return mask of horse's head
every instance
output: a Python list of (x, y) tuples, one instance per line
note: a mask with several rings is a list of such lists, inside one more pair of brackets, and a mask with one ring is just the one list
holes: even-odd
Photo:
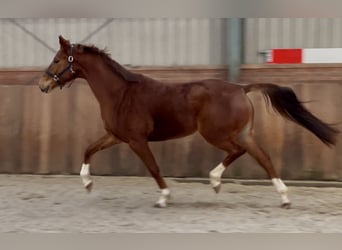
[(61, 36), (59, 36), (60, 49), (55, 55), (53, 60), (39, 80), (39, 87), (42, 92), (48, 93), (53, 89), (58, 86), (61, 88), (66, 84), (71, 81), (78, 77), (77, 63), (74, 62), (74, 53), (75, 47), (69, 41), (65, 39)]

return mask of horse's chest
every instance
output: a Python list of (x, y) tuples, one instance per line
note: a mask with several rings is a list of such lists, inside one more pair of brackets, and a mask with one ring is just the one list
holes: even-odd
[(111, 112), (113, 113), (107, 112), (109, 113), (103, 113), (102, 116), (105, 128), (107, 132), (114, 135), (122, 141), (128, 141), (132, 138), (136, 137), (135, 135), (144, 133), (147, 127), (147, 119), (142, 119), (141, 114), (130, 115), (126, 112)]

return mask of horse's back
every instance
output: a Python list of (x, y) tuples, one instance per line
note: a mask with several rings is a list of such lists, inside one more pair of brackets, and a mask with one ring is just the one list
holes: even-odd
[(247, 97), (241, 85), (233, 84), (221, 80), (215, 79), (208, 80), (193, 83), (194, 86), (190, 89), (188, 96), (188, 100), (193, 104), (195, 108), (204, 110), (209, 109), (214, 109), (218, 112), (223, 109), (226, 113), (230, 113), (230, 109), (235, 109), (242, 106), (245, 106)]
[(247, 98), (241, 86), (235, 84), (231, 84), (221, 80), (214, 79), (201, 81), (170, 85), (164, 85), (156, 90), (155, 100), (153, 109), (154, 130), (150, 136), (150, 140), (161, 140), (180, 137), (191, 134), (198, 129), (205, 130), (217, 129), (222, 126), (228, 128), (236, 124), (237, 116), (243, 112), (247, 112), (248, 103), (245, 102)]

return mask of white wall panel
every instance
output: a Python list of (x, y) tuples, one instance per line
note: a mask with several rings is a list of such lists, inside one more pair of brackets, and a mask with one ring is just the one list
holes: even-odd
[(245, 20), (244, 33), (246, 39), (244, 44), (245, 54), (244, 63), (263, 63), (263, 56), (259, 53), (268, 49), (281, 48), (334, 48), (342, 47), (342, 18), (249, 18)]

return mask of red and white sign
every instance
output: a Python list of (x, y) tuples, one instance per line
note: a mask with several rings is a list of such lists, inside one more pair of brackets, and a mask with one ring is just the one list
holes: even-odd
[(307, 48), (303, 49), (299, 48), (292, 49), (274, 49), (266, 51), (266, 63), (285, 64), (289, 64), (310, 63), (342, 63), (342, 48)]

